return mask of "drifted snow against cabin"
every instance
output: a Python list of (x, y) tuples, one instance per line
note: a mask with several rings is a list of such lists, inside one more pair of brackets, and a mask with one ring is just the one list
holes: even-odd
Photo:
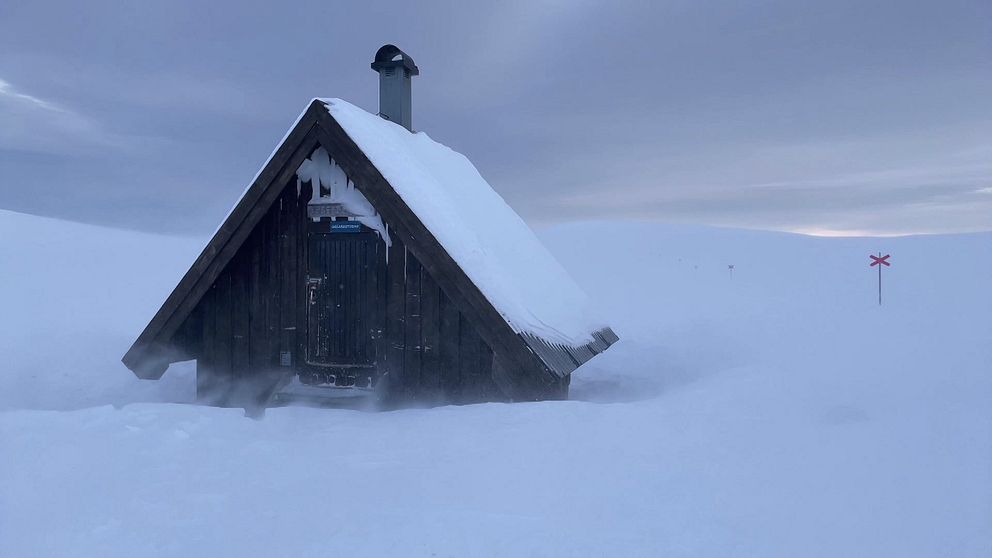
[(122, 359), (139, 378), (158, 379), (172, 362), (196, 359), (198, 398), (220, 405), (258, 405), (290, 385), (334, 394), (346, 390), (367, 392), (386, 402), (458, 403), (566, 398), (571, 372), (616, 341), (618, 337), (592, 314), (588, 298), (465, 157), (412, 129), (411, 80), (420, 72), (411, 57), (389, 44), (378, 50), (371, 68), (380, 75), (380, 115), (373, 115), (339, 99), (314, 99), (283, 139), (189, 270)]

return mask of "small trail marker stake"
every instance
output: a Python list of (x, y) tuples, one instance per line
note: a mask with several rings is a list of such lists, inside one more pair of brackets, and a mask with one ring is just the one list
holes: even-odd
[(878, 304), (882, 305), (882, 276), (881, 271), (883, 266), (888, 267), (892, 265), (887, 261), (890, 256), (889, 254), (882, 256), (881, 252), (879, 252), (877, 257), (873, 255), (869, 255), (872, 261), (868, 267), (878, 267)]

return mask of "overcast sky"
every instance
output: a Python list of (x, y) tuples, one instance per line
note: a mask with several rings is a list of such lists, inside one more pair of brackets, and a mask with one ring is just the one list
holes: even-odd
[(533, 224), (579, 219), (626, 218), (812, 232), (882, 234), (992, 230), (992, 1), (819, 1), (490, 2), (393, 3), (181, 1), (56, 2), (0, 1), (0, 207), (116, 226), (198, 235), (212, 231), (311, 97), (341, 97), (375, 113), (377, 109), (377, 76), (368, 66), (378, 46), (392, 42), (413, 56), (422, 72), (414, 81), (414, 127), (466, 154), (508, 202)]

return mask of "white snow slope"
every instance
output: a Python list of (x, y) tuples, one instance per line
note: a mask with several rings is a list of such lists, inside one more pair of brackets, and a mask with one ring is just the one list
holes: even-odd
[[(296, 407), (271, 409), (258, 421), (237, 410), (193, 406), (191, 366), (172, 367), (161, 382), (136, 381), (117, 360), (197, 253), (201, 241), (144, 235), (0, 212), (0, 506), (0, 557), (47, 556), (824, 556), (990, 556), (992, 548), (992, 234), (886, 239), (825, 239), (773, 233), (609, 222), (556, 226), (540, 234), (562, 263), (599, 302), (623, 339), (575, 374), (572, 402), (491, 404), (378, 413)], [(878, 250), (892, 254), (893, 267), (884, 271), (884, 306), (879, 308), (867, 255)]]

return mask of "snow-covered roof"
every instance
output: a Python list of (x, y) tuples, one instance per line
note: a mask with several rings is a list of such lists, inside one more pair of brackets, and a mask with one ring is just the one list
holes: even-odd
[(494, 307), (515, 331), (574, 346), (590, 342), (593, 333), (607, 325), (595, 316), (590, 300), (519, 216), (487, 182), (465, 156), (433, 140), (424, 132), (412, 133), (401, 126), (369, 113), (343, 100), (321, 99), (328, 111)]

